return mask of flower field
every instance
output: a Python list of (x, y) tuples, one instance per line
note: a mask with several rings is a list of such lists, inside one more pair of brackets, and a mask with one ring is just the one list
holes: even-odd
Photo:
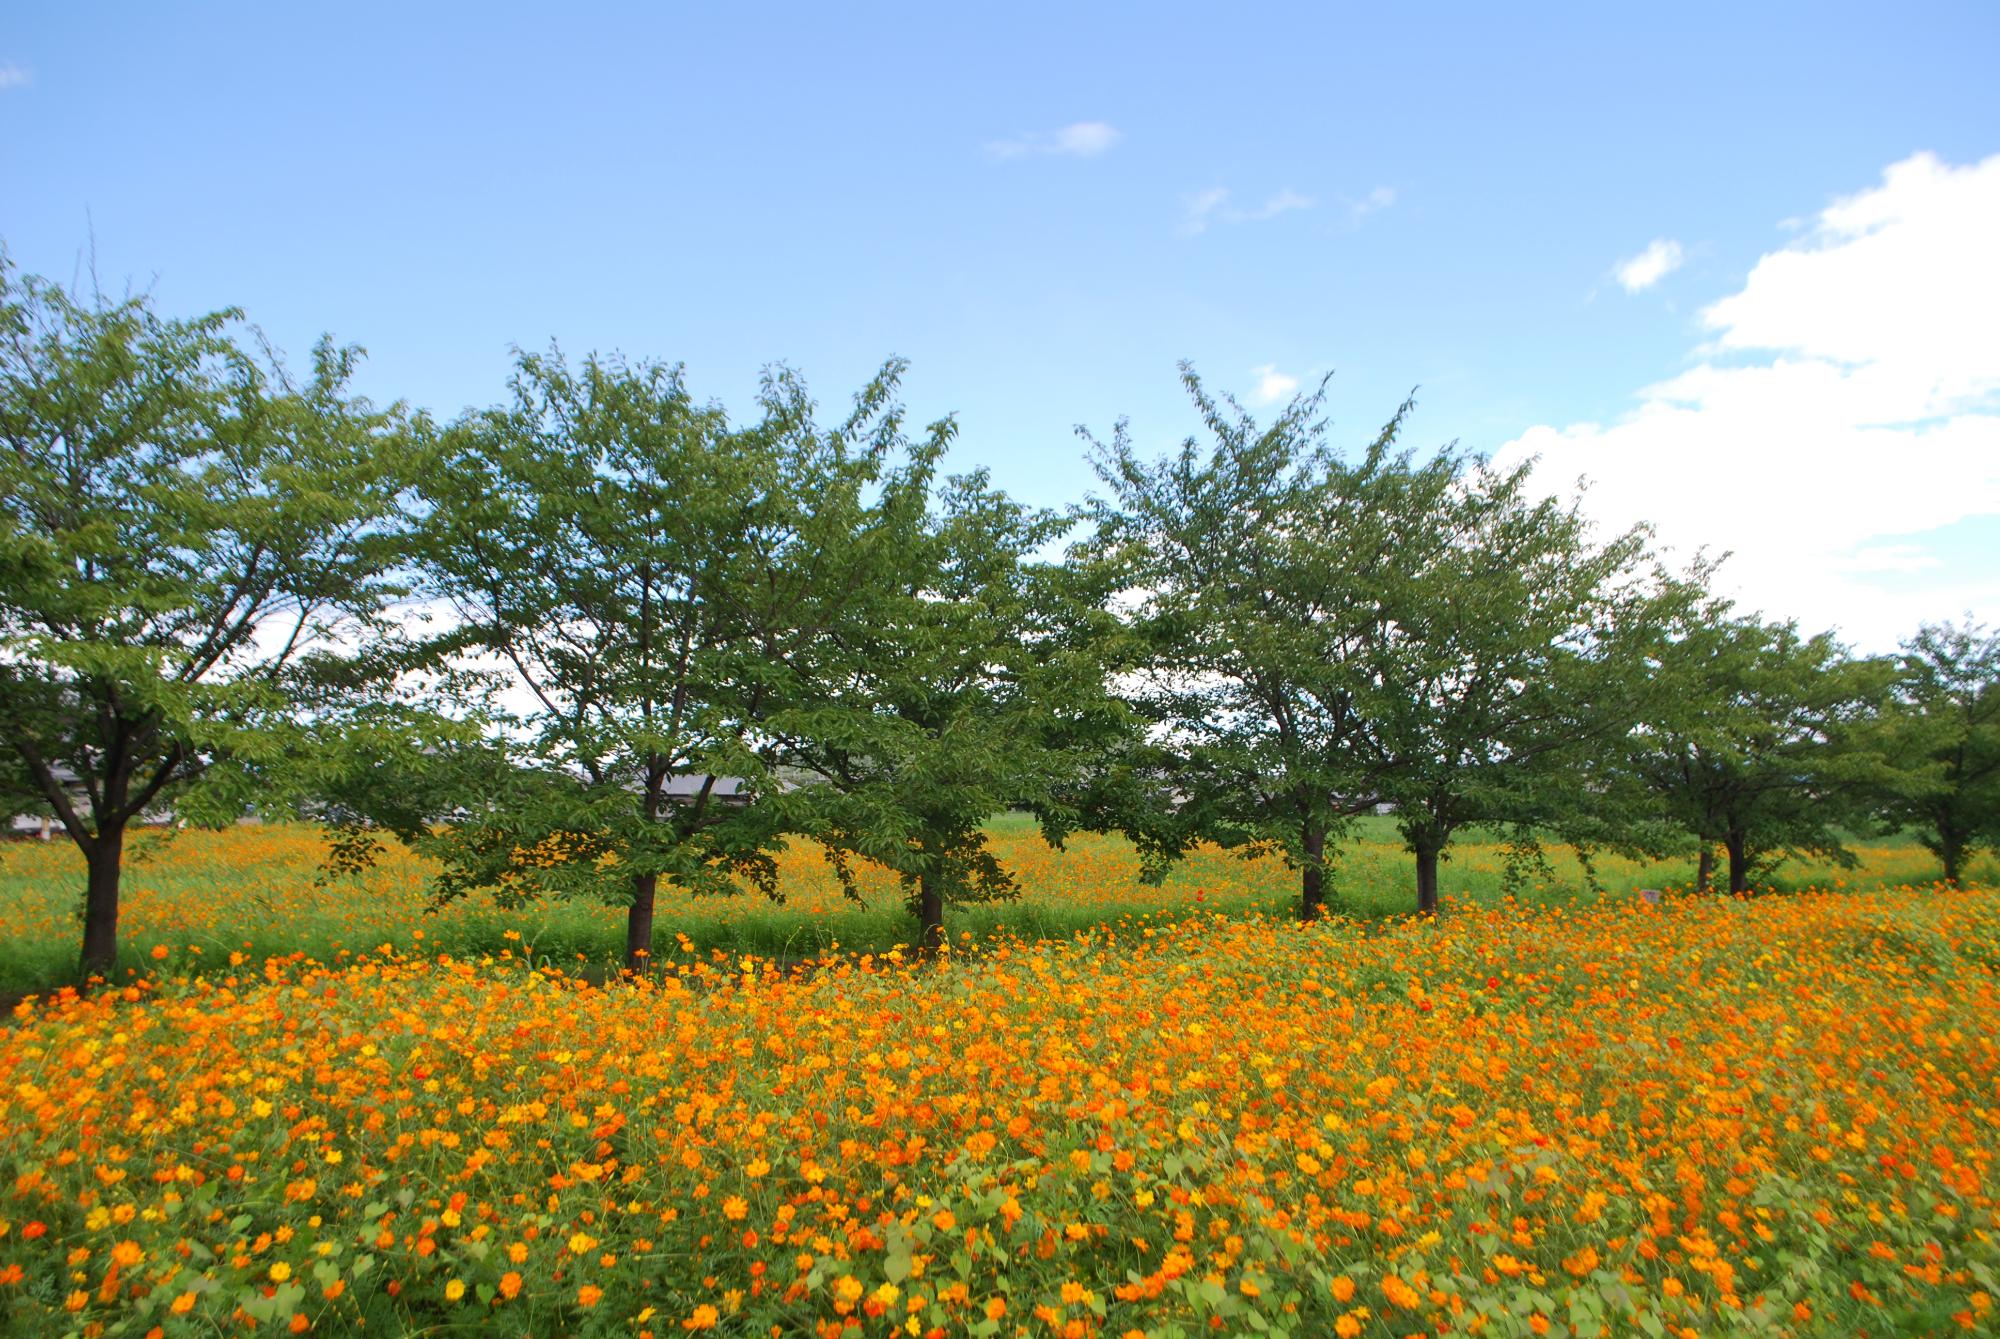
[(596, 988), (523, 960), (370, 950), (333, 965), (290, 959), (18, 1006), (0, 1045), (0, 1331), (27, 1334), (363, 1333), (909, 1335), (1895, 1334), (1994, 1331), (2000, 1252), (1993, 1181), (2000, 1126), (2000, 894), (1907, 889), (1765, 898), (1467, 908), (1433, 923), (1295, 925), (1213, 912), (1054, 943), (992, 937), (941, 967), (865, 955), (786, 972), (759, 958), (680, 950), (662, 981)]
[[(135, 833), (123, 892), (121, 973), (181, 976), (300, 952), (329, 963), (388, 944), (406, 953), (527, 954), (568, 967), (614, 963), (623, 947), (624, 913), (620, 907), (556, 901), (507, 910), (476, 897), (433, 911), (425, 896), (429, 866), (396, 846), (372, 870), (321, 888), (315, 878), (327, 851), (321, 831), (307, 825), (275, 824), (210, 832)], [(1159, 888), (1141, 886), (1136, 855), (1119, 839), (1084, 834), (1055, 851), (1028, 825), (1003, 821), (989, 832), (996, 852), (1025, 890), (1017, 901), (952, 910), (951, 927), (959, 935), (1063, 939), (1105, 924), (1136, 926), (1207, 912), (1293, 914), (1298, 877), (1275, 859), (1244, 860), (1213, 850), (1197, 853)], [(847, 901), (817, 850), (803, 842), (780, 858), (780, 905), (752, 892), (736, 898), (698, 898), (663, 889), (658, 914), (661, 943), (682, 933), (698, 948), (798, 960), (835, 949), (886, 951), (911, 937), (896, 883), (884, 870), (859, 866), (866, 907)], [(82, 863), (71, 842), (0, 844), (0, 999), (51, 990), (73, 979)], [(1363, 918), (1411, 911), (1415, 905), (1410, 861), (1390, 820), (1366, 820), (1332, 880), (1333, 905)], [(1861, 846), (1855, 870), (1799, 864), (1780, 869), (1780, 887), (1929, 883), (1938, 867), (1923, 849), (1907, 844)], [(1455, 847), (1443, 870), (1444, 892), (1459, 905), (1496, 905), (1503, 896), (1504, 853), (1497, 846), (1468, 842)], [(1640, 886), (1684, 888), (1693, 878), (1692, 859), (1653, 865), (1609, 855), (1597, 859), (1599, 880), (1617, 898)], [(1577, 862), (1558, 847), (1545, 877), (1526, 882), (1519, 893), (1527, 901), (1568, 904), (1591, 898)], [(2000, 877), (2000, 864), (1985, 856), (1970, 872), (1987, 883)]]

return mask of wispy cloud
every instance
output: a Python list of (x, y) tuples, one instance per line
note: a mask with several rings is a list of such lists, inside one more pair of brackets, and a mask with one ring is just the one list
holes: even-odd
[(1391, 207), (1396, 203), (1398, 196), (1394, 188), (1387, 186), (1376, 186), (1364, 199), (1352, 203), (1348, 206), (1350, 221), (1357, 226), (1369, 215)]
[(1006, 160), (1032, 156), (1096, 157), (1115, 147), (1123, 138), (1122, 132), (1105, 122), (1090, 121), (1074, 123), (1052, 132), (1034, 132), (1020, 135), (1008, 140), (991, 142), (985, 146), (988, 154), (995, 159)]
[(1181, 230), (1191, 234), (1197, 234), (1205, 230), (1229, 197), (1228, 189), (1215, 187), (1184, 198)]
[(1287, 187), (1280, 190), (1255, 209), (1243, 211), (1235, 221), (1253, 222), (1266, 220), (1287, 212), (1311, 208), (1315, 202), (1309, 197)]
[(1616, 267), (1615, 276), (1619, 284), (1629, 293), (1637, 293), (1650, 287), (1683, 264), (1685, 257), (1683, 249), (1678, 242), (1670, 239), (1655, 239), (1643, 252), (1622, 262)]
[(1253, 403), (1262, 406), (1267, 406), (1288, 398), (1298, 389), (1299, 381), (1297, 377), (1279, 372), (1273, 363), (1251, 369), (1251, 374), (1258, 379), (1250, 397)]
[(1184, 198), (1181, 231), (1191, 235), (1202, 233), (1214, 222), (1245, 223), (1266, 221), (1285, 213), (1312, 208), (1315, 200), (1288, 187), (1281, 189), (1254, 207), (1240, 208), (1229, 205), (1231, 194), (1227, 188), (1215, 187)]
[(12, 62), (0, 63), (0, 91), (8, 90), (27, 86), (33, 82), (33, 73), (28, 67)]

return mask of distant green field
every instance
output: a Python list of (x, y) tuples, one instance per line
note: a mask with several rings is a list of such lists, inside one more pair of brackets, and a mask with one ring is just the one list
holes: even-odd
[[(427, 867), (400, 848), (369, 873), (319, 888), (314, 879), (325, 850), (320, 831), (307, 825), (276, 824), (215, 832), (141, 833), (129, 849), (122, 928), (122, 972), (205, 973), (297, 953), (325, 962), (389, 944), (404, 952), (523, 956), (597, 968), (615, 961), (623, 941), (622, 908), (561, 902), (505, 911), (478, 897), (433, 912), (426, 899)], [(1092, 930), (1141, 935), (1147, 926), (1210, 913), (1290, 915), (1297, 895), (1297, 877), (1274, 858), (1244, 859), (1213, 850), (1196, 853), (1158, 889), (1141, 884), (1135, 854), (1121, 838), (1084, 835), (1053, 851), (1025, 815), (1003, 815), (990, 825), (994, 846), (1022, 883), (1023, 896), (1008, 902), (951, 909), (947, 921), (954, 936), (1062, 939)], [(748, 892), (736, 897), (663, 896), (655, 942), (661, 955), (680, 951), (746, 953), (792, 960), (838, 951), (880, 953), (899, 947), (910, 933), (897, 884), (883, 870), (863, 871), (866, 906), (845, 899), (814, 846), (803, 842), (781, 860), (782, 903)], [(47, 991), (72, 980), (82, 862), (68, 842), (0, 844), (0, 997)], [(1414, 906), (1413, 875), (1391, 818), (1363, 819), (1333, 878), (1330, 905), (1339, 914), (1365, 920), (1409, 912)], [(1916, 843), (1900, 838), (1856, 847), (1863, 864), (1852, 872), (1803, 863), (1782, 867), (1771, 885), (1779, 892), (1813, 885), (1922, 884), (1937, 879), (1938, 866)], [(1495, 904), (1505, 896), (1503, 852), (1489, 842), (1455, 846), (1441, 872), (1448, 908)], [(1629, 897), (1640, 887), (1683, 888), (1692, 881), (1692, 859), (1655, 865), (1607, 856), (1596, 862), (1605, 897)], [(1543, 905), (1596, 898), (1571, 852), (1552, 849), (1548, 874), (1520, 886), (1519, 900)], [(2000, 870), (1990, 856), (1973, 864), (1972, 879), (1992, 883)]]

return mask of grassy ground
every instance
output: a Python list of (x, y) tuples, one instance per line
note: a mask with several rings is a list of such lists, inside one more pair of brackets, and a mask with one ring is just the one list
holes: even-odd
[[(208, 972), (298, 953), (328, 963), (381, 946), (598, 965), (614, 961), (623, 944), (622, 908), (562, 903), (504, 912), (483, 898), (429, 911), (424, 863), (399, 850), (370, 873), (322, 888), (314, 883), (325, 845), (314, 827), (281, 824), (210, 832), (141, 832), (128, 848), (120, 974)], [(1120, 839), (1083, 835), (1058, 853), (1041, 841), (1031, 823), (1016, 814), (993, 822), (993, 842), (1026, 891), (1017, 901), (951, 910), (952, 933), (976, 941), (998, 936), (1062, 939), (1102, 926), (1123, 933), (1205, 912), (1289, 916), (1297, 898), (1297, 876), (1272, 859), (1245, 860), (1212, 850), (1195, 855), (1158, 888), (1142, 886), (1130, 847)], [(799, 959), (831, 951), (884, 952), (910, 934), (897, 885), (882, 871), (865, 872), (866, 907), (848, 901), (815, 851), (806, 843), (784, 857), (779, 904), (752, 893), (733, 898), (662, 897), (655, 943), (665, 953), (681, 934), (696, 951)], [(72, 980), (83, 870), (68, 842), (0, 844), (0, 999), (53, 989)], [(1413, 874), (1390, 819), (1364, 821), (1333, 882), (1333, 905), (1349, 916), (1370, 919), (1406, 912), (1414, 905)], [(1937, 878), (1937, 866), (1923, 850), (1904, 839), (1861, 846), (1862, 865), (1851, 871), (1799, 864), (1779, 870), (1774, 887), (1924, 884)], [(1489, 906), (1504, 897), (1504, 852), (1488, 842), (1456, 846), (1441, 873), (1450, 906)], [(1692, 881), (1692, 859), (1655, 865), (1606, 857), (1596, 867), (1607, 897), (1627, 898), (1639, 887), (1681, 888)], [(1595, 899), (1571, 853), (1553, 850), (1549, 872), (1518, 889), (1525, 904), (1565, 904)], [(1970, 872), (1991, 882), (2000, 871), (1989, 857)]]

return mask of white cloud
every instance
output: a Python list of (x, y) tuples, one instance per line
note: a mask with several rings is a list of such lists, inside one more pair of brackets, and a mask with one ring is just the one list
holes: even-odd
[(12, 62), (0, 63), (0, 91), (27, 86), (33, 82), (33, 74), (29, 68)]
[(1884, 544), (1858, 549), (1838, 562), (1840, 570), (1853, 573), (1910, 573), (1939, 568), (1944, 565), (1940, 559), (1916, 546), (1908, 544)]
[(1257, 384), (1250, 397), (1253, 403), (1262, 406), (1271, 405), (1288, 398), (1298, 389), (1299, 381), (1297, 377), (1279, 372), (1273, 363), (1251, 369), (1251, 374), (1257, 378)]
[(1204, 232), (1213, 222), (1246, 223), (1266, 221), (1285, 213), (1312, 208), (1316, 201), (1288, 187), (1282, 188), (1254, 208), (1229, 207), (1230, 192), (1227, 188), (1215, 187), (1184, 198), (1181, 231), (1192, 235)]
[(1972, 167), (1954, 168), (1922, 153), (1889, 168), (1882, 186), (1836, 202), (1822, 213), (1803, 243), (1760, 258), (1743, 289), (1702, 313), (1717, 350), (1781, 349), (1848, 368), (1878, 402), (1866, 408), (1872, 423), (1950, 414), (2000, 391), (2000, 196), (2000, 154)]
[(1642, 253), (1620, 263), (1616, 268), (1615, 277), (1628, 293), (1636, 293), (1648, 288), (1682, 265), (1685, 258), (1683, 249), (1678, 242), (1670, 239), (1655, 239)]
[(1887, 649), (1922, 621), (2000, 605), (2000, 570), (1946, 557), (1927, 533), (1968, 519), (2000, 517), (2000, 321), (2000, 156), (1954, 168), (1925, 153), (1889, 167), (1881, 184), (1825, 208), (1798, 239), (1762, 256), (1740, 289), (1703, 310), (1701, 321), (1711, 336), (1687, 371), (1638, 392), (1638, 407), (1614, 423), (1532, 427), (1497, 453), (1503, 465), (1539, 454), (1538, 482), (1552, 492), (1588, 476), (1587, 507), (1609, 525), (1648, 521), (1683, 558), (1699, 547), (1733, 551), (1720, 584), (1749, 608), (1798, 619), (1811, 630), (1833, 626), (1867, 649)]
[(1081, 157), (1095, 157), (1108, 151), (1123, 139), (1122, 132), (1109, 124), (1094, 121), (1074, 123), (1055, 131), (1024, 134), (1008, 140), (989, 143), (985, 148), (991, 156), (1003, 160), (1031, 156), (1059, 155)]

